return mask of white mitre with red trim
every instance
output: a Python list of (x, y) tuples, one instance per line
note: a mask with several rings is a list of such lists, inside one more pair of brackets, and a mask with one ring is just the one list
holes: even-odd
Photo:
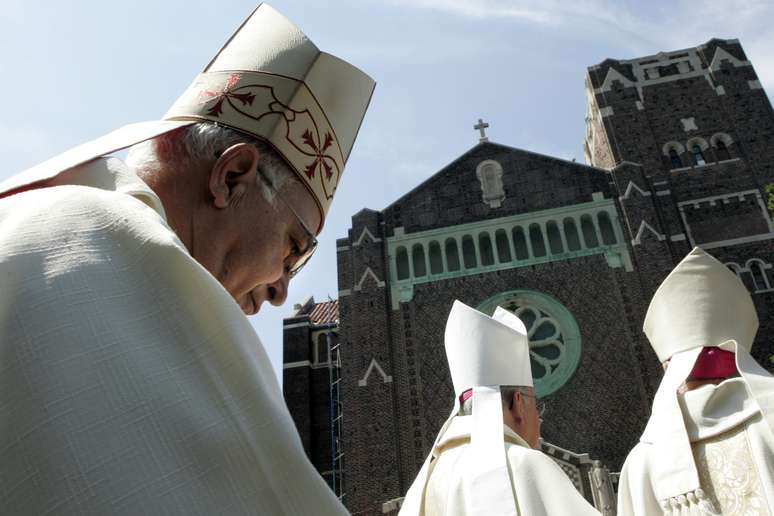
[(193, 123), (207, 121), (230, 127), (267, 142), (285, 159), (314, 197), (321, 213), (321, 229), (370, 100), (375, 84), (369, 76), (341, 59), (319, 50), (300, 29), (267, 4), (261, 4), (246, 20), (160, 121), (131, 124), (91, 142), (86, 143), (0, 183), (0, 196), (42, 183), (75, 166)]

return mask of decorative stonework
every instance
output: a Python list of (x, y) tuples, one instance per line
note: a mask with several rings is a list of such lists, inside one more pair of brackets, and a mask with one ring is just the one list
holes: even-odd
[(358, 387), (364, 387), (368, 385), (368, 379), (373, 371), (374, 369), (378, 372), (382, 379), (382, 383), (392, 383), (392, 376), (386, 374), (374, 357), (372, 359), (362, 379), (358, 380)]
[(690, 117), (688, 118), (683, 118), (680, 120), (683, 127), (684, 132), (689, 133), (687, 132), (698, 130), (694, 117)]
[(629, 181), (629, 182), (623, 196), (618, 199), (623, 200), (627, 200), (631, 197), (634, 192), (637, 192), (640, 196), (647, 197), (651, 197), (651, 192), (646, 191), (641, 188), (633, 181)]
[(640, 225), (635, 237), (632, 241), (632, 246), (636, 246), (641, 245), (643, 237), (645, 236), (647, 231), (654, 236), (655, 236), (658, 241), (664, 241), (666, 238), (664, 234), (660, 233), (653, 228), (649, 223), (643, 220)]
[(366, 280), (370, 278), (375, 283), (377, 287), (381, 288), (385, 286), (385, 282), (379, 279), (370, 267), (367, 267), (360, 279), (358, 283), (355, 285), (354, 290), (359, 291), (363, 289), (363, 286)]
[(539, 292), (527, 290), (516, 290), (496, 295), (480, 304), (477, 310), (491, 315), (499, 305), (520, 317), (527, 328), (529, 338), (530, 354), (534, 387), (538, 396), (546, 396), (561, 388), (573, 374), (580, 360), (581, 346), (580, 330), (571, 313), (558, 301), (552, 297)]
[(481, 186), (483, 202), (491, 208), (499, 208), (505, 198), (505, 193), (502, 180), (503, 170), (499, 162), (492, 160), (484, 160), (476, 167), (476, 174)]
[(361, 233), (359, 237), (353, 244), (354, 247), (359, 246), (369, 242), (376, 243), (381, 242), (381, 239), (374, 236), (366, 226)]
[(413, 298), (413, 285), (543, 263), (603, 254), (611, 268), (623, 268), (627, 271), (634, 270), (613, 200), (593, 196), (593, 201), (560, 208), (529, 213), (407, 234), (397, 227), (393, 236), (386, 239), (389, 259), (392, 308), (397, 311), (400, 302), (410, 302)]

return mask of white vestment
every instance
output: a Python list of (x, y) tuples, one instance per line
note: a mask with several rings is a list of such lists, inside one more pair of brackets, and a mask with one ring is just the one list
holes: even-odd
[[(567, 516), (600, 515), (573, 486), (569, 478), (553, 460), (541, 452), (530, 448), (528, 444), (508, 427), (504, 427), (505, 447), (513, 496), (519, 516)], [(468, 509), (471, 499), (466, 474), (475, 470), (474, 464), (477, 459), (471, 451), (470, 440), (473, 416), (456, 416), (435, 447), (425, 494), (423, 516), (462, 516), (469, 513)]]
[(119, 160), (99, 158), (53, 180), (74, 184), (39, 188), (0, 199), (0, 513), (11, 515), (183, 515), (341, 515), (346, 511), (306, 457), (266, 353), (247, 318), (225, 289), (190, 254), (167, 224), (160, 199)]
[(652, 463), (671, 458), (656, 456), (654, 444), (642, 441), (629, 453), (622, 470), (619, 483), (618, 516), (646, 516), (666, 514), (744, 516), (774, 516), (774, 438), (755, 401), (749, 395), (742, 378), (733, 378), (716, 385), (706, 385), (680, 396), (679, 400), (705, 501), (684, 500), (683, 507), (661, 507), (653, 488)]

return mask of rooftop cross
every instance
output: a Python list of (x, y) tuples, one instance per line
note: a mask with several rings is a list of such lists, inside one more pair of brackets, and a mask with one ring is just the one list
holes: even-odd
[(480, 131), (480, 136), (479, 140), (480, 142), (484, 142), (488, 141), (488, 139), (485, 133), (485, 129), (489, 127), (489, 124), (484, 122), (483, 120), (479, 118), (478, 123), (479, 124), (474, 125), (473, 129)]

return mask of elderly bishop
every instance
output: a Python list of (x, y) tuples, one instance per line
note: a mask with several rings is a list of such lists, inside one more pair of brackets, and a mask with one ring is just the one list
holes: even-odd
[(618, 515), (623, 516), (684, 515), (774, 516), (774, 378), (751, 357), (750, 351), (758, 326), (756, 311), (748, 291), (734, 273), (700, 248), (695, 248), (667, 277), (654, 295), (644, 321), (644, 330), (665, 369), (664, 377), (656, 394), (650, 419), (640, 440), (624, 462), (619, 484)]
[[(283, 304), (290, 279), (311, 256), (374, 88), (374, 82), (357, 68), (317, 48), (296, 26), (263, 3), (247, 19), (161, 120), (130, 125), (69, 151), (0, 184), (0, 513), (15, 516), (53, 514), (106, 515), (341, 515), (347, 512), (306, 458), (267, 355), (245, 314), (256, 313), (264, 303)], [(127, 163), (106, 155), (129, 147)]]
[(493, 516), (570, 516), (599, 515), (575, 489), (567, 476), (553, 460), (539, 451), (539, 416), (531, 373), (526, 328), (517, 316), (499, 307), (492, 318), (455, 300), (446, 326), (445, 345), (455, 392), (455, 402), (451, 415), (441, 429), (429, 456), (410, 489), (401, 509), (400, 516), (434, 516), (457, 515)]

